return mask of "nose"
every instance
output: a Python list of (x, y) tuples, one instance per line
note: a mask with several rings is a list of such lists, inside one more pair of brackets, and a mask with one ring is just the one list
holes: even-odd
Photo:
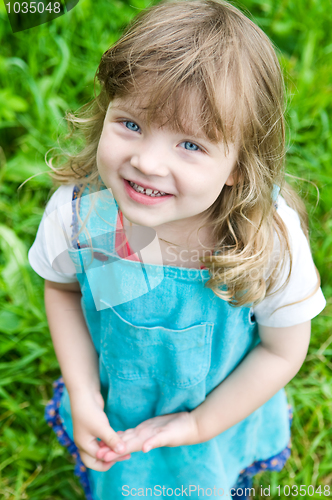
[(131, 157), (130, 164), (146, 176), (155, 176), (153, 175), (164, 177), (168, 175), (169, 171), (167, 158), (168, 156), (165, 145), (161, 144), (161, 140), (147, 140), (141, 143), (134, 152)]

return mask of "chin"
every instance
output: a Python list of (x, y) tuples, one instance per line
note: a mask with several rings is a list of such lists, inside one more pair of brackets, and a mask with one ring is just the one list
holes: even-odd
[[(135, 224), (142, 226), (147, 227), (153, 228), (163, 224), (169, 220), (161, 220), (160, 217), (149, 217), (149, 214), (144, 214), (143, 213), (141, 217), (135, 210), (127, 210), (129, 211), (124, 210), (123, 213), (126, 219), (132, 223)], [(121, 206), (120, 209), (122, 211)]]
[(147, 220), (147, 218), (146, 217), (142, 218), (142, 219), (134, 215), (132, 218), (129, 214), (127, 216), (125, 212), (123, 212), (123, 213), (127, 220), (134, 224), (146, 227), (150, 227), (152, 228), (161, 224), (160, 222), (156, 221), (157, 222)]

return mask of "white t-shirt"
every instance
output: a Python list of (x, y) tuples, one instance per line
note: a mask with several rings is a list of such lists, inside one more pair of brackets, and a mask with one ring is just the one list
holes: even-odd
[[(296, 212), (288, 206), (280, 195), (277, 200), (278, 206), (277, 211), (287, 228), (292, 252), (292, 270), (290, 279), (287, 285), (275, 294), (266, 296), (260, 304), (252, 308), (256, 321), (262, 325), (276, 327), (284, 327), (291, 326), (311, 320), (324, 309), (326, 302), (320, 287), (312, 297), (295, 304), (291, 304), (309, 296), (317, 286), (318, 278), (312, 257), (310, 247), (300, 225), (300, 221)], [(38, 230), (35, 241), (28, 254), (30, 264), (37, 274), (47, 280), (60, 283), (70, 283), (77, 282), (76, 274), (74, 265), (69, 257), (67, 250), (71, 247), (72, 225), (72, 201), (73, 185), (66, 185), (60, 187), (52, 196), (47, 206)], [(278, 290), (285, 281), (289, 272), (289, 261), (282, 272), (272, 291)], [(279, 240), (275, 234), (274, 250), (271, 259), (278, 264), (279, 246)], [(55, 258), (61, 254), (62, 259)]]

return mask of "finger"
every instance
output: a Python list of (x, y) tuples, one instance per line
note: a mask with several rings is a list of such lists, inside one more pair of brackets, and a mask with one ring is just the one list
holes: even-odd
[(154, 436), (148, 439), (143, 443), (142, 450), (145, 453), (149, 452), (152, 449), (160, 447), (167, 446), (169, 442), (167, 433), (164, 431), (160, 431), (159, 433)]
[(107, 452), (111, 451), (109, 447), (107, 446), (106, 446), (99, 448), (99, 449), (96, 454), (96, 458), (99, 459), (103, 459), (104, 457)]
[(114, 462), (123, 460), (124, 457), (131, 457), (131, 454), (121, 455), (116, 454), (112, 451), (109, 451), (104, 455), (103, 460), (106, 462), (110, 462), (114, 461)]
[(126, 460), (131, 458), (131, 454), (127, 454), (127, 455), (119, 457), (119, 458), (115, 460), (115, 462), (117, 461), (121, 461)]
[[(100, 447), (96, 454), (96, 458), (105, 460), (110, 461), (114, 459), (116, 459), (121, 455), (120, 453), (116, 453), (107, 446), (103, 441), (99, 441), (99, 445)], [(120, 433), (124, 435), (125, 435), (124, 442), (126, 442), (126, 446), (127, 448), (126, 450), (122, 455), (127, 453), (126, 452), (138, 451), (142, 448), (139, 448), (136, 444), (136, 447), (133, 446), (132, 442), (128, 444), (128, 437), (126, 436), (124, 431), (119, 431), (116, 433)], [(105, 457), (106, 453), (107, 453), (109, 452), (107, 459)], [(103, 446), (101, 446), (101, 443), (103, 443)], [(129, 446), (130, 450), (128, 448)]]
[(110, 469), (114, 463), (107, 463), (101, 460), (98, 460), (85, 453), (84, 451), (80, 450), (80, 456), (82, 461), (84, 465), (90, 469), (101, 472), (104, 472)]
[(104, 454), (103, 455), (103, 459), (105, 462), (116, 461), (123, 457), (123, 456), (127, 456), (127, 454), (125, 455), (121, 455), (116, 453), (112, 451), (108, 451)]
[(84, 453), (92, 459), (98, 458), (97, 454), (100, 449), (100, 442), (99, 442), (94, 438), (90, 438), (90, 440), (86, 441), (85, 440), (83, 444), (80, 440), (74, 440), (79, 450), (80, 454)]
[(104, 459), (104, 462), (110, 463), (110, 462), (114, 464), (114, 463), (130, 459), (131, 458), (131, 454), (126, 454), (128, 455), (121, 456), (117, 457), (119, 458), (113, 459), (109, 462), (108, 460)]
[(102, 472), (106, 472), (107, 471), (118, 462), (129, 460), (131, 458), (131, 454), (129, 454), (122, 456), (117, 457), (117, 458), (110, 461), (106, 462), (103, 460), (98, 460), (94, 459), (83, 453), (80, 455), (85, 466), (91, 469)]
[(84, 444), (80, 444), (79, 439), (75, 442), (78, 447), (80, 454), (84, 453), (89, 456), (93, 459), (102, 459), (106, 452), (110, 451), (110, 447), (109, 447), (105, 444), (103, 440), (98, 441), (97, 439), (93, 438), (91, 438), (88, 442), (84, 442)]
[(104, 430), (101, 435), (98, 436), (103, 442), (107, 446), (116, 453), (119, 454), (123, 454), (127, 451), (126, 449), (126, 445), (125, 443), (117, 433), (110, 427), (109, 428)]
[(97, 458), (102, 458), (107, 451), (110, 451), (110, 448), (101, 440), (99, 441), (97, 441), (99, 448), (99, 450), (97, 452)]
[(155, 442), (153, 442), (150, 438), (148, 441), (143, 444), (142, 450), (144, 453), (148, 453), (150, 451), (154, 448), (158, 447)]
[(103, 454), (103, 459), (106, 461), (110, 461), (119, 459), (119, 455), (123, 456), (129, 453), (140, 451), (142, 450), (142, 447), (144, 440), (142, 439), (138, 436), (133, 436), (132, 438), (127, 441), (126, 442), (126, 450), (124, 453), (120, 454), (115, 453), (113, 450), (108, 450), (107, 453)]
[(127, 455), (125, 456), (120, 458), (116, 460), (114, 460), (110, 462), (104, 463), (107, 465), (107, 469), (104, 470), (108, 470), (112, 467), (118, 462), (120, 461), (124, 461), (130, 459), (131, 455)]

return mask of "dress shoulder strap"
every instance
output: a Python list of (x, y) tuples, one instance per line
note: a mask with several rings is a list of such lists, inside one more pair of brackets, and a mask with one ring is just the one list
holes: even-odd
[(98, 190), (88, 184), (82, 193), (82, 185), (75, 185), (73, 189), (72, 198), (72, 235), (74, 248), (79, 249), (86, 246), (93, 239), (116, 231), (116, 223), (118, 211), (118, 206), (110, 190), (102, 187)]
[(72, 219), (71, 223), (72, 227), (72, 239), (73, 247), (77, 249), (81, 248), (79, 241), (79, 232), (78, 217), (80, 206), (80, 197), (78, 196), (81, 189), (81, 186), (77, 185), (75, 185), (73, 189), (72, 196)]

